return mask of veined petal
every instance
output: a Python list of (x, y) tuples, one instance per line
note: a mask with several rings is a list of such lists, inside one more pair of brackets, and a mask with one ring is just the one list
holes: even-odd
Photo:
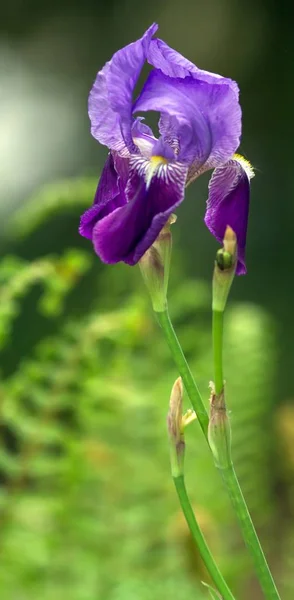
[(142, 121), (145, 120), (141, 117), (137, 117), (134, 121), (132, 128), (132, 137), (135, 144), (139, 150), (140, 154), (146, 158), (150, 158), (152, 155), (153, 147), (157, 140), (154, 136), (152, 130)]
[(91, 122), (91, 133), (101, 143), (110, 148), (126, 155), (134, 149), (131, 132), (132, 120), (132, 95), (139, 76), (147, 56), (147, 52), (150, 41), (158, 26), (154, 23), (145, 33), (142, 38), (128, 45), (114, 54), (112, 58), (97, 75), (89, 97), (89, 115)]
[(128, 201), (126, 205), (117, 209), (97, 223), (93, 231), (93, 240), (95, 251), (105, 263), (115, 263), (121, 261), (131, 265), (136, 264), (157, 237), (170, 215), (183, 200), (187, 173), (187, 168), (180, 164), (164, 164), (158, 165), (158, 169), (153, 172), (153, 176), (150, 177), (150, 161), (136, 156), (130, 163), (130, 178), (126, 190)]
[(79, 233), (85, 238), (92, 239), (93, 228), (98, 221), (120, 206), (126, 204), (127, 200), (124, 194), (124, 190), (128, 175), (128, 160), (117, 156), (113, 157), (110, 152), (105, 164), (99, 181), (94, 200), (94, 204), (82, 215), (80, 222)]
[(151, 40), (148, 50), (147, 57), (148, 62), (156, 68), (161, 70), (166, 75), (170, 77), (183, 78), (189, 76), (208, 83), (217, 84), (224, 84), (229, 85), (238, 98), (239, 90), (237, 83), (229, 78), (200, 69), (187, 59), (175, 50), (168, 46), (163, 40), (158, 38)]
[(250, 180), (254, 175), (253, 169), (248, 161), (236, 154), (232, 159), (223, 166), (214, 170), (209, 185), (209, 194), (207, 202), (207, 208), (205, 216), (205, 222), (209, 230), (221, 244), (224, 237), (225, 231), (228, 225), (232, 228), (237, 237), (238, 249), (238, 260), (236, 273), (239, 275), (246, 274), (245, 255), (247, 228), (249, 211), (250, 189)]
[(190, 77), (184, 79), (168, 77), (158, 70), (154, 70), (150, 74), (141, 93), (134, 106), (134, 112), (153, 110), (161, 112), (160, 126), (162, 135), (167, 141), (174, 140), (174, 144), (178, 144), (177, 160), (190, 166), (188, 178), (188, 183), (205, 169), (216, 167), (226, 162), (234, 153), (239, 145), (241, 130), (241, 109), (235, 93), (228, 84), (213, 84)]

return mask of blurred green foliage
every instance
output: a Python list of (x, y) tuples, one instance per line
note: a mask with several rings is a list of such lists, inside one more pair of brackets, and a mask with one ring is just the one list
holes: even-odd
[[(151, 600), (166, 597), (177, 600), (204, 600), (210, 592), (199, 583), (209, 579), (192, 544), (177, 502), (170, 475), (165, 421), (170, 390), (177, 375), (155, 320), (138, 270), (121, 265), (102, 268), (97, 286), (98, 260), (87, 241), (80, 247), (66, 249), (61, 255), (40, 257), (29, 262), (15, 255), (3, 256), (0, 265), (0, 346), (4, 360), (7, 346), (17, 337), (19, 320), (28, 297), (41, 321), (54, 323), (49, 334), (43, 326), (40, 338), (26, 349), (12, 372), (4, 368), (0, 385), (1, 427), (0, 470), (1, 479), (0, 592), (2, 600)], [(230, 306), (226, 316), (225, 371), (233, 432), (233, 455), (244, 493), (285, 599), (292, 600), (294, 591), (293, 448), (294, 412), (290, 404), (278, 407), (273, 386), (277, 357), (276, 326), (271, 317), (260, 307), (239, 302)], [(187, 483), (197, 515), (222, 570), (239, 599), (260, 598), (251, 567), (224, 491), (196, 422), (187, 431)], [(185, 278), (180, 257), (175, 256), (171, 274), (170, 307), (173, 320), (204, 397), (209, 398), (208, 384), (211, 377), (210, 290), (205, 282)], [(78, 215), (91, 201), (95, 184), (93, 180), (82, 179), (58, 183), (45, 188), (15, 215), (9, 231), (11, 238), (25, 240), (58, 213)], [(76, 290), (89, 296), (87, 310), (72, 311)], [(32, 318), (32, 329), (38, 321)]]

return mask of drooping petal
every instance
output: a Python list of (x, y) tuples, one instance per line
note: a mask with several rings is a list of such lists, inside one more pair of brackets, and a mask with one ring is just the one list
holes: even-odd
[(187, 168), (180, 164), (169, 164), (161, 165), (156, 174), (150, 178), (150, 161), (140, 158), (134, 158), (131, 164), (130, 178), (127, 186), (126, 193), (128, 200), (128, 204), (117, 209), (97, 223), (93, 231), (93, 240), (95, 251), (105, 263), (114, 263), (123, 261), (130, 265), (136, 264), (146, 251), (153, 243), (170, 215), (183, 200), (187, 173)]
[(175, 50), (168, 46), (163, 40), (157, 38), (150, 41), (147, 57), (148, 62), (156, 68), (161, 70), (166, 75), (170, 77), (183, 78), (189, 76), (208, 83), (225, 84), (232, 88), (238, 99), (239, 91), (237, 83), (229, 78), (200, 69)]
[(238, 260), (236, 273), (239, 275), (246, 273), (245, 257), (246, 239), (249, 209), (250, 191), (250, 180), (254, 174), (250, 163), (238, 155), (235, 155), (233, 159), (226, 163), (225, 165), (214, 170), (209, 185), (209, 194), (207, 202), (207, 208), (205, 216), (205, 222), (209, 230), (221, 244), (224, 237), (225, 231), (228, 225), (232, 228), (237, 237), (238, 249)]
[(98, 141), (111, 149), (127, 155), (129, 151), (134, 151), (134, 146), (131, 135), (132, 117), (132, 95), (142, 68), (146, 59), (149, 43), (158, 26), (154, 23), (145, 33), (142, 38), (128, 45), (114, 54), (112, 58), (97, 75), (96, 79), (89, 96), (89, 115), (91, 122), (91, 133)]
[(241, 109), (235, 93), (228, 84), (214, 84), (189, 77), (184, 79), (168, 77), (158, 70), (154, 70), (150, 74), (140, 95), (134, 105), (134, 112), (153, 110), (161, 112), (160, 128), (163, 136), (168, 142), (172, 139), (177, 141), (179, 149), (177, 157), (179, 161), (189, 165), (189, 181), (204, 169), (216, 167), (226, 162), (233, 154), (239, 145), (241, 130)]
[(126, 183), (125, 172), (128, 174), (128, 160), (109, 154), (105, 164), (99, 181), (94, 200), (94, 204), (82, 216), (80, 222), (79, 233), (85, 238), (92, 239), (93, 228), (97, 222), (98, 218), (101, 219), (114, 210), (127, 202), (124, 192), (124, 188)]

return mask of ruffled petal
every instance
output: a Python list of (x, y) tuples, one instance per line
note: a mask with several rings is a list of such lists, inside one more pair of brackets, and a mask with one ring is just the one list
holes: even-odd
[(246, 274), (245, 255), (247, 228), (249, 211), (250, 189), (250, 180), (254, 174), (250, 163), (236, 154), (235, 157), (223, 166), (214, 170), (209, 185), (209, 194), (207, 202), (207, 208), (205, 216), (205, 222), (209, 230), (221, 244), (224, 237), (225, 231), (228, 225), (232, 228), (237, 237), (238, 249), (238, 260), (236, 273), (239, 275)]
[(99, 181), (94, 200), (93, 206), (86, 211), (82, 216), (80, 222), (79, 233), (85, 238), (92, 239), (93, 229), (98, 219), (101, 219), (114, 210), (127, 202), (124, 191), (128, 175), (128, 160), (115, 156), (110, 153), (105, 164)]
[(132, 95), (139, 76), (147, 56), (148, 47), (152, 36), (159, 27), (154, 23), (145, 33), (142, 38), (128, 45), (114, 54), (112, 58), (97, 75), (95, 82), (89, 96), (89, 115), (91, 122), (91, 133), (101, 143), (113, 150), (127, 154), (135, 149), (131, 136), (132, 116)]
[(216, 167), (228, 161), (234, 153), (239, 145), (241, 130), (241, 109), (235, 93), (228, 84), (213, 84), (190, 77), (184, 79), (168, 77), (158, 70), (154, 70), (150, 74), (141, 93), (134, 106), (134, 112), (153, 110), (161, 112), (160, 129), (163, 136), (168, 142), (178, 146), (177, 159), (190, 166), (188, 182), (203, 170)]
[(157, 38), (152, 40), (151, 41), (148, 49), (147, 58), (148, 62), (156, 68), (161, 70), (166, 75), (170, 77), (183, 78), (189, 76), (208, 83), (217, 84), (226, 84), (232, 89), (238, 98), (239, 90), (237, 83), (229, 78), (200, 69), (176, 51), (168, 46), (163, 40)]
[(96, 253), (106, 263), (115, 263), (122, 261), (130, 265), (136, 264), (157, 237), (170, 215), (183, 200), (187, 173), (187, 168), (180, 164), (169, 164), (161, 165), (154, 176), (150, 177), (150, 161), (136, 157), (131, 160), (130, 167), (130, 177), (126, 191), (128, 199), (128, 204), (117, 209), (97, 223), (93, 231), (93, 242)]

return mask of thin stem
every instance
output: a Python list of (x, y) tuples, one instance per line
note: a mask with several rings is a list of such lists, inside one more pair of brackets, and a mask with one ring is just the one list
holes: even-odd
[[(255, 568), (260, 584), (265, 596), (269, 600), (279, 600), (280, 598), (254, 526), (234, 469), (232, 461), (229, 466), (225, 468), (221, 468), (215, 463), (221, 474), (241, 529), (244, 541), (252, 557)], [(223, 389), (223, 311), (219, 311), (213, 310), (212, 331), (213, 340), (214, 372), (215, 393), (220, 394)]]
[(212, 329), (213, 333), (213, 344), (214, 366), (214, 380), (215, 390), (216, 394), (220, 394), (223, 388), (223, 362), (222, 358), (223, 344), (223, 312), (221, 311), (213, 310), (213, 325)]
[[(267, 600), (280, 600), (280, 598), (261, 547), (236, 475), (232, 464), (232, 466), (221, 473), (233, 507), (239, 522), (243, 538), (249, 550), (253, 560), (258, 578)], [(167, 309), (165, 312), (156, 313), (176, 365), (182, 378), (192, 405), (197, 415), (201, 427), (206, 439), (209, 419), (201, 396), (188, 365), (169, 317)], [(215, 363), (215, 370), (219, 375), (219, 381), (222, 380), (222, 350), (222, 329), (217, 319), (212, 322), (220, 330), (213, 334), (214, 342), (216, 346), (214, 353)]]
[(206, 439), (207, 439), (208, 424), (209, 420), (200, 392), (194, 379), (183, 352), (176, 334), (173, 327), (169, 316), (168, 309), (163, 312), (157, 312), (156, 315), (161, 327), (175, 363), (181, 376), (192, 405), (195, 411), (200, 425)]
[(233, 465), (231, 467), (226, 469), (219, 469), (232, 504), (239, 521), (240, 526), (242, 531), (244, 540), (252, 557), (261, 587), (267, 600), (281, 600), (264, 554), (255, 529), (237, 478)]
[(197, 547), (208, 572), (217, 589), (224, 600), (234, 600), (234, 596), (233, 596), (215, 562), (198, 524), (191, 506), (187, 492), (183, 475), (174, 478), (174, 482), (182, 510), (189, 528), (192, 537)]

